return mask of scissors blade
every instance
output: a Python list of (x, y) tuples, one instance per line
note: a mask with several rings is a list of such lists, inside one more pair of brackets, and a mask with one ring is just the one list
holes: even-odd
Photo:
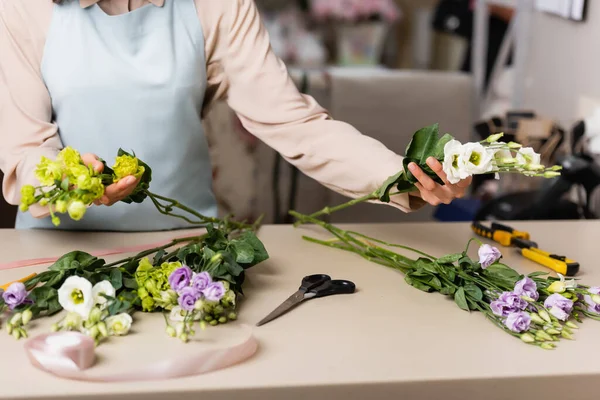
[(291, 296), (279, 306), (259, 322), (258, 321), (257, 326), (261, 326), (279, 317), (304, 300), (305, 293), (301, 289)]

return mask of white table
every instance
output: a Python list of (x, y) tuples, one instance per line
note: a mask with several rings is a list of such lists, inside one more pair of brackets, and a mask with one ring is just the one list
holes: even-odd
[[(261, 348), (251, 360), (232, 368), (202, 376), (169, 381), (142, 383), (96, 384), (60, 380), (34, 369), (27, 361), (22, 346), (4, 333), (0, 337), (0, 399), (121, 399), (237, 399), (345, 399), (444, 399), (449, 400), (490, 399), (596, 399), (600, 367), (598, 360), (600, 323), (589, 321), (576, 333), (577, 341), (562, 342), (556, 351), (546, 351), (522, 344), (485, 320), (481, 314), (463, 312), (452, 302), (438, 294), (426, 294), (408, 286), (399, 273), (368, 262), (355, 255), (305, 242), (300, 238), (303, 233), (321, 234), (314, 228), (294, 228), (287, 226), (265, 226), (259, 234), (271, 254), (271, 259), (250, 271), (245, 289), (248, 296), (242, 307), (239, 322), (196, 334), (205, 341), (185, 345), (165, 336), (161, 316), (136, 314), (136, 331), (127, 337), (112, 340), (97, 348), (102, 358), (96, 370), (124, 370), (141, 362), (155, 361), (163, 355), (180, 354), (213, 344), (217, 333), (224, 340), (239, 340), (239, 323), (255, 324), (296, 289), (302, 277), (316, 272), (356, 282), (357, 294), (312, 300), (280, 318), (255, 330)], [(90, 251), (125, 244), (141, 244), (172, 237), (174, 233), (130, 234), (77, 234), (0, 230), (3, 261), (44, 256), (57, 256), (74, 249)], [(597, 252), (600, 222), (574, 222), (570, 223), (519, 223), (514, 226), (529, 231), (541, 247), (570, 256), (582, 264), (581, 278), (588, 283), (600, 283)], [(356, 230), (438, 255), (462, 250), (471, 233), (466, 224), (355, 225)], [(506, 263), (527, 273), (542, 268), (518, 256), (513, 249), (505, 249)], [(43, 269), (36, 267), (0, 272), (0, 282), (10, 281)], [(45, 321), (44, 326), (31, 330), (31, 334), (43, 333), (51, 321)]]

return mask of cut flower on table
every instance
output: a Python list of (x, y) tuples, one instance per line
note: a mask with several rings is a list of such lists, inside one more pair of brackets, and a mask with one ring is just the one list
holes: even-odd
[[(477, 239), (471, 239), (463, 252), (437, 257), (400, 244), (389, 243), (355, 232), (341, 229), (311, 216), (291, 212), (302, 223), (310, 223), (320, 226), (333, 235), (332, 239), (324, 240), (304, 236), (305, 240), (329, 247), (355, 253), (369, 261), (402, 272), (408, 285), (425, 292), (436, 292), (453, 298), (457, 306), (463, 310), (480, 312), (500, 329), (526, 343), (545, 349), (553, 349), (560, 339), (573, 339), (573, 334), (584, 317), (600, 321), (600, 287), (589, 287), (571, 280), (566, 282), (562, 275), (557, 278), (545, 277), (546, 273), (538, 272), (524, 276), (501, 262), (501, 252), (488, 244), (480, 244), (477, 259), (469, 257), (469, 246)], [(412, 257), (403, 253), (414, 254), (417, 258)]]

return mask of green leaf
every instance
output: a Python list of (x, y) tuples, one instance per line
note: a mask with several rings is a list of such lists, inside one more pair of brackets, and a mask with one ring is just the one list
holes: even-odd
[(157, 265), (161, 259), (162, 258), (166, 255), (166, 251), (164, 249), (160, 249), (155, 255), (152, 262), (152, 265)]
[(50, 316), (61, 311), (63, 309), (59, 302), (58, 298), (58, 294), (54, 297), (50, 298), (49, 302), (48, 300), (47, 316)]
[(490, 266), (482, 272), (483, 275), (508, 288), (513, 288), (516, 282), (521, 279), (522, 275), (513, 269), (505, 265), (506, 264), (497, 263)]
[[(256, 236), (254, 232), (250, 231), (245, 231), (237, 240), (243, 241), (251, 246), (254, 252), (253, 260), (249, 264), (246, 268), (259, 264), (269, 259), (269, 255), (264, 245), (260, 239)], [(246, 263), (240, 263), (243, 264), (248, 264)]]
[(531, 278), (542, 276), (546, 276), (550, 274), (549, 273), (541, 271), (536, 271), (538, 272), (534, 272), (528, 275)]
[(111, 271), (110, 276), (110, 280), (111, 284), (115, 289), (116, 290), (120, 290), (123, 285), (123, 278), (121, 270), (118, 268), (113, 268)]
[(244, 241), (236, 240), (231, 240), (231, 244), (236, 255), (235, 259), (237, 263), (244, 264), (250, 264), (254, 259), (254, 250), (252, 246), (248, 243)]
[(399, 182), (404, 180), (405, 176), (404, 171), (401, 171), (396, 174), (388, 178), (377, 191), (377, 195), (380, 201), (387, 203), (390, 201), (389, 193), (394, 186)]
[(31, 291), (29, 295), (29, 299), (34, 302), (34, 304), (40, 308), (45, 309), (48, 307), (50, 301), (54, 298), (58, 298), (58, 292), (56, 289), (46, 285), (35, 288)]
[(444, 286), (440, 291), (441, 294), (446, 295), (452, 295), (455, 293), (455, 289), (454, 287)]
[(428, 283), (428, 284), (436, 290), (441, 290), (443, 286), (442, 287), (442, 283), (438, 277), (434, 275), (435, 276), (432, 276)]
[(444, 157), (444, 148), (446, 144), (452, 140), (454, 140), (453, 136), (447, 133), (441, 137), (436, 144), (435, 149), (434, 147), (433, 157), (437, 159), (439, 162), (443, 161)]
[(86, 269), (96, 269), (105, 264), (104, 260), (100, 259), (89, 254), (81, 251), (73, 251), (62, 256), (52, 265), (48, 269), (52, 271), (62, 271), (81, 268)]
[(452, 264), (454, 263), (463, 257), (463, 253), (456, 253), (454, 254), (449, 254), (437, 259), (436, 262), (439, 264)]
[(437, 268), (436, 267), (437, 265), (432, 261), (428, 259), (424, 258), (418, 258), (414, 266), (418, 269), (422, 269), (431, 273), (435, 274), (439, 272)]
[(412, 159), (419, 164), (425, 164), (427, 158), (433, 156), (437, 142), (439, 141), (439, 124), (436, 123), (418, 130), (413, 136), (407, 147), (406, 154), (405, 153), (406, 158)]
[(406, 275), (404, 279), (406, 283), (415, 288), (422, 291), (430, 293), (429, 292), (431, 291), (431, 287), (428, 286), (417, 280), (412, 278), (410, 275)]
[(457, 305), (462, 309), (466, 311), (470, 311), (470, 309), (467, 302), (465, 294), (465, 289), (461, 286), (456, 292), (454, 295), (454, 299)]
[(480, 288), (476, 285), (469, 283), (464, 286), (464, 290), (466, 294), (470, 296), (474, 299), (480, 302), (483, 298), (483, 293)]
[(123, 285), (125, 288), (130, 289), (137, 290), (138, 286), (136, 280), (132, 278), (123, 277)]
[(66, 278), (66, 271), (58, 271), (60, 272), (54, 274), (54, 276), (46, 282), (45, 286), (54, 287), (59, 288), (62, 284)]

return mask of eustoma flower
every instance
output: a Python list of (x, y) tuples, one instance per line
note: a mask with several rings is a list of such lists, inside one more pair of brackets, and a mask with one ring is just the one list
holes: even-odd
[(83, 319), (87, 319), (94, 305), (94, 297), (91, 283), (84, 278), (76, 276), (72, 276), (66, 279), (66, 280), (58, 291), (58, 297), (60, 305), (67, 311), (79, 314)]
[(516, 312), (525, 310), (527, 306), (527, 302), (518, 295), (512, 292), (503, 292), (497, 300), (491, 302), (490, 306), (494, 314), (501, 317), (506, 317), (511, 314)]
[(537, 285), (530, 277), (526, 277), (521, 280), (517, 282), (515, 286), (514, 293), (520, 296), (524, 296), (533, 300), (538, 300), (539, 296), (537, 289)]
[(520, 312), (515, 312), (508, 315), (505, 321), (505, 324), (511, 331), (519, 333), (529, 330), (531, 323), (531, 317), (526, 313), (522, 311), (518, 311)]
[(24, 303), (27, 299), (28, 293), (24, 284), (20, 282), (14, 282), (8, 287), (6, 291), (2, 293), (2, 296), (5, 304), (12, 310), (17, 307)]
[(552, 294), (545, 300), (544, 305), (549, 311), (553, 316), (562, 321), (566, 321), (570, 315), (573, 310), (573, 306), (574, 304), (572, 300), (568, 299), (563, 296), (559, 294)]
[(479, 258), (479, 262), (482, 268), (485, 269), (499, 260), (502, 256), (500, 252), (497, 248), (487, 244), (480, 245), (478, 252)]

